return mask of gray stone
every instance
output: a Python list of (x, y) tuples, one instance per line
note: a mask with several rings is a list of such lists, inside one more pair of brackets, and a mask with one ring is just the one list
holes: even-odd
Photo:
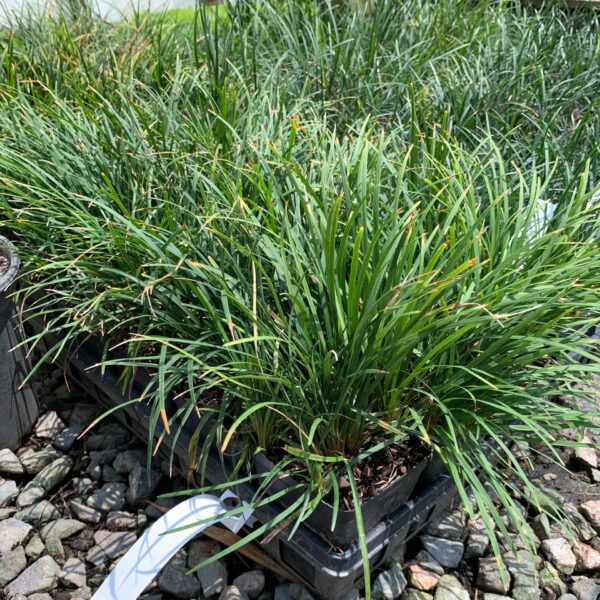
[[(595, 448), (588, 446), (581, 446), (574, 449), (573, 460), (589, 468), (598, 468), (598, 460)], [(585, 434), (582, 440), (583, 443), (592, 444), (592, 440)]]
[(221, 593), (227, 584), (227, 570), (225, 565), (222, 561), (217, 560), (199, 569), (196, 573), (201, 585), (204, 596), (208, 597), (216, 595)]
[(104, 485), (91, 496), (87, 499), (87, 505), (92, 508), (106, 512), (113, 511), (117, 511), (122, 509), (125, 503), (125, 497), (126, 485), (122, 483), (108, 483)]
[(464, 558), (467, 560), (483, 557), (488, 549), (490, 542), (489, 536), (483, 519), (479, 517), (471, 522), (468, 539), (467, 539)]
[(465, 556), (466, 560), (483, 557), (486, 553), (487, 549), (489, 548), (490, 542), (489, 536), (485, 533), (475, 533), (470, 535), (466, 543)]
[(434, 598), (437, 600), (469, 600), (469, 594), (467, 590), (465, 590), (458, 578), (452, 575), (444, 575), (440, 580), (438, 584)]
[(111, 440), (107, 447), (116, 446), (114, 440), (118, 437), (125, 440), (125, 444), (131, 442), (131, 433), (125, 426), (118, 422), (107, 420), (102, 422), (98, 428), (97, 432), (104, 435)]
[(53, 589), (57, 586), (58, 573), (60, 572), (60, 568), (52, 557), (48, 556), (43, 556), (22, 572), (17, 579), (16, 579), (5, 588), (5, 592), (10, 599), (19, 594), (29, 595), (40, 592), (46, 592)]
[(483, 600), (513, 600), (511, 597), (503, 595), (492, 593), (484, 593), (483, 596)]
[(25, 547), (25, 552), (28, 557), (35, 560), (41, 556), (45, 551), (45, 547), (39, 535), (35, 534), (31, 538)]
[(568, 594), (564, 594), (559, 597), (558, 600), (578, 600), (577, 596), (574, 595), (574, 594), (566, 593)]
[(136, 467), (141, 466), (143, 467), (146, 463), (146, 454), (143, 450), (132, 449), (121, 452), (117, 455), (113, 462), (113, 467), (117, 473), (128, 474)]
[(407, 588), (402, 596), (402, 600), (434, 600), (434, 596), (429, 593), (419, 590), (411, 588)]
[(51, 491), (63, 482), (69, 473), (73, 465), (73, 461), (69, 458), (64, 456), (55, 460), (50, 464), (43, 468), (34, 478), (31, 483), (34, 485), (39, 485), (47, 492)]
[(102, 466), (97, 463), (91, 462), (86, 469), (86, 473), (95, 481), (100, 481), (102, 477)]
[(73, 447), (82, 431), (81, 427), (72, 426), (65, 429), (54, 439), (53, 444), (57, 449), (61, 451), (66, 453)]
[(567, 540), (563, 538), (554, 538), (545, 540), (542, 543), (542, 550), (546, 556), (559, 571), (567, 575), (573, 573), (576, 565), (576, 558)]
[(13, 502), (19, 493), (18, 488), (15, 481), (9, 480), (5, 480), (0, 483), (0, 508), (6, 507)]
[(583, 515), (596, 530), (600, 532), (600, 500), (593, 500), (584, 503), (580, 505), (579, 509)]
[(146, 527), (148, 523), (148, 519), (143, 509), (139, 509), (137, 515), (136, 522), (137, 520), (137, 528), (142, 529)]
[(89, 452), (90, 461), (99, 465), (104, 465), (110, 463), (114, 460), (118, 453), (118, 448), (108, 448), (108, 449), (93, 451)]
[(516, 557), (511, 551), (503, 556), (504, 562), (512, 576), (513, 582), (511, 596), (516, 600), (539, 600), (541, 593), (539, 586), (538, 572), (535, 564), (528, 552), (519, 550)]
[(489, 558), (483, 558), (479, 559), (478, 568), (478, 573), (476, 583), (477, 587), (483, 591), (504, 594), (508, 592), (510, 588), (510, 574), (507, 567), (499, 563), (494, 556)]
[(224, 590), (219, 597), (219, 600), (249, 600), (249, 596), (235, 585), (231, 585)]
[(0, 472), (8, 474), (19, 475), (25, 473), (24, 468), (18, 457), (9, 449), (0, 449)]
[(0, 562), (0, 586), (3, 587), (14, 579), (24, 570), (27, 565), (27, 561), (25, 551), (22, 546), (18, 546), (11, 551), (2, 555)]
[(36, 475), (45, 467), (61, 456), (59, 452), (49, 446), (36, 452), (33, 452), (25, 455), (21, 458), (21, 462), (26, 472), (30, 475)]
[(544, 565), (539, 574), (539, 586), (544, 590), (549, 590), (558, 596), (567, 592), (566, 584), (562, 581), (558, 572), (550, 562), (544, 562)]
[(536, 582), (536, 585), (532, 585), (532, 579), (527, 577), (521, 573), (515, 576), (513, 586), (511, 592), (511, 597), (515, 600), (540, 600), (542, 593)]
[(138, 524), (138, 520), (136, 516), (127, 512), (115, 511), (108, 514), (106, 521), (106, 527), (111, 530), (137, 529)]
[(407, 581), (400, 564), (395, 564), (389, 569), (379, 574), (374, 581), (372, 588), (372, 600), (397, 600), (407, 586)]
[(526, 548), (525, 543), (521, 536), (514, 534), (510, 534), (507, 538), (498, 532), (498, 540), (501, 550), (504, 552), (516, 550), (517, 551), (523, 550)]
[(171, 561), (163, 568), (158, 577), (157, 581), (159, 589), (178, 598), (186, 599), (197, 598), (200, 590), (200, 585), (197, 578), (193, 575), (187, 575), (187, 571), (184, 561), (183, 565), (180, 560), (175, 559)]
[(152, 470), (149, 475), (146, 468), (138, 465), (129, 473), (129, 488), (127, 491), (127, 498), (130, 503), (135, 503), (155, 496), (156, 490), (161, 481), (163, 476), (160, 471)]
[(68, 544), (69, 548), (76, 552), (84, 553), (91, 549), (95, 544), (93, 537), (93, 530), (87, 529), (83, 531), (82, 530), (81, 534), (69, 540)]
[(136, 542), (136, 535), (132, 532), (113, 532), (105, 530), (100, 530), (95, 532), (93, 537), (96, 544), (86, 555), (86, 559), (95, 564), (102, 564), (108, 560), (117, 558), (125, 554), (130, 547)]
[(96, 404), (78, 403), (75, 405), (70, 417), (69, 422), (71, 427), (84, 429), (89, 426), (95, 417), (100, 413), (100, 407)]
[(600, 585), (590, 578), (583, 577), (572, 583), (572, 591), (576, 596), (578, 600), (597, 600), (600, 595)]
[(62, 562), (65, 557), (65, 552), (61, 540), (54, 536), (49, 536), (45, 542), (45, 548), (47, 553), (55, 559)]
[[(501, 514), (500, 516), (503, 523), (505, 527), (509, 533), (517, 533), (518, 529), (518, 525), (516, 525), (515, 521), (507, 514)], [(519, 525), (521, 525), (520, 522)]]
[(81, 588), (86, 586), (87, 581), (86, 568), (84, 562), (76, 558), (68, 558), (58, 576), (61, 582), (68, 587)]
[[(90, 435), (86, 438), (86, 445), (88, 449), (93, 451), (107, 449), (120, 449), (131, 440), (131, 435), (121, 432), (105, 432), (103, 433), (98, 433)], [(114, 425), (113, 421), (110, 425)]]
[(105, 464), (102, 468), (102, 480), (107, 483), (112, 482), (125, 482), (125, 476), (116, 472), (114, 468), (109, 464)]
[(541, 540), (551, 539), (555, 535), (551, 528), (551, 525), (547, 515), (542, 513), (534, 518), (531, 524), (533, 530), (537, 537)]
[(73, 514), (80, 520), (86, 523), (91, 524), (97, 524), (101, 521), (102, 517), (102, 513), (101, 512), (90, 507), (75, 501), (70, 502), (70, 508)]
[(467, 516), (464, 510), (459, 509), (446, 514), (435, 520), (427, 527), (426, 532), (429, 536), (443, 538), (447, 540), (460, 541), (464, 540), (467, 521)]
[(35, 428), (35, 435), (40, 438), (47, 439), (54, 439), (65, 429), (65, 425), (62, 420), (58, 416), (56, 411), (50, 411), (40, 418)]
[(263, 572), (258, 569), (246, 572), (234, 579), (233, 586), (237, 587), (240, 591), (247, 595), (251, 600), (255, 600), (265, 588), (265, 576)]
[(112, 446), (109, 442), (109, 436), (103, 434), (95, 433), (88, 433), (83, 439), (86, 447), (88, 451), (97, 450)]
[(73, 591), (70, 594), (69, 600), (92, 600), (92, 590), (87, 586), (85, 586)]
[(36, 593), (29, 596), (28, 596), (27, 600), (53, 600), (52, 596), (50, 594), (46, 593)]
[(72, 479), (72, 485), (73, 489), (77, 494), (82, 495), (87, 494), (90, 489), (95, 486), (91, 478), (83, 477), (76, 477)]
[[(96, 573), (88, 577), (88, 586), (97, 587), (101, 586), (104, 581), (106, 577), (104, 573), (104, 569), (100, 568), (102, 569), (98, 569)], [(154, 590), (158, 587), (155, 582), (151, 582), (150, 589)]]
[(563, 502), (562, 507), (569, 519), (571, 523), (575, 528), (578, 536), (582, 541), (588, 541), (596, 536), (596, 530), (581, 513), (575, 506)]
[(31, 482), (25, 486), (19, 495), (16, 501), (16, 505), (21, 509), (36, 503), (44, 497), (45, 491), (42, 487)]
[(8, 507), (4, 508), (0, 508), (0, 521), (4, 520), (12, 516), (16, 513), (16, 508), (14, 507)]
[[(441, 574), (443, 574), (443, 567), (435, 559), (430, 553), (425, 550), (421, 549), (415, 557), (413, 562), (421, 563), (422, 564), (435, 565), (441, 570)], [(398, 562), (405, 562), (403, 560)]]
[(68, 538), (85, 528), (85, 524), (77, 520), (61, 518), (53, 522), (49, 523), (42, 528), (40, 533), (43, 540), (46, 540), (48, 537), (53, 536), (61, 540)]
[(430, 536), (421, 536), (420, 540), (424, 549), (432, 555), (434, 559), (438, 562), (445, 568), (455, 568), (459, 565), (464, 553), (464, 546), (460, 541), (447, 540)]
[(387, 555), (386, 560), (383, 566), (388, 567), (396, 563), (405, 563), (405, 557), (406, 549), (404, 543), (392, 551)]
[(592, 481), (592, 482), (597, 484), (600, 483), (600, 470), (598, 469), (591, 469), (590, 474)]
[(25, 508), (19, 511), (15, 514), (15, 518), (32, 524), (42, 524), (56, 519), (60, 517), (60, 513), (53, 504), (46, 500), (41, 500), (41, 501), (31, 506)]
[(99, 545), (93, 545), (87, 552), (85, 556), (85, 560), (90, 563), (97, 567), (99, 567), (108, 563), (110, 559)]
[(12, 550), (16, 546), (25, 540), (32, 528), (31, 525), (14, 518), (8, 518), (0, 522), (0, 556)]

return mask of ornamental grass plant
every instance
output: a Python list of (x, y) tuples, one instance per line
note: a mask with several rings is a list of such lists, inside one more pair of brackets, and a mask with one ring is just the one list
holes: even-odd
[[(355, 467), (384, 449), (416, 439), (444, 461), (470, 514), (481, 513), (499, 555), (496, 531), (508, 535), (496, 505), (499, 501), (518, 525), (523, 519), (514, 498), (526, 496), (536, 510), (560, 511), (531, 481), (513, 443), (528, 442), (561, 462), (562, 428), (592, 426), (594, 417), (562, 399), (585, 393), (578, 384), (600, 371), (597, 341), (588, 334), (600, 315), (599, 181), (600, 25), (588, 15), (552, 7), (538, 11), (507, 2), (482, 3), (379, 0), (369, 11), (357, 11), (341, 1), (269, 1), (194, 11), (191, 20), (144, 14), (113, 25), (88, 15), (20, 19), (0, 34), (3, 55), (0, 77), (0, 217), (26, 257), (20, 294), (29, 306), (24, 318), (40, 316), (61, 340), (44, 358), (72, 349), (84, 335), (100, 335), (105, 344), (104, 364), (122, 367), (124, 385), (136, 370), (144, 367), (151, 377), (142, 399), (152, 407), (149, 459), (158, 436), (177, 436), (183, 423), (194, 419), (201, 434), (193, 452), (201, 473), (207, 452), (240, 450), (232, 481), (255, 481), (257, 504), (279, 499), (268, 487), (282, 473), (294, 476), (300, 495), (278, 518), (247, 535), (249, 541), (291, 523), (291, 534), (324, 498), (334, 507), (332, 529), (344, 494), (350, 495), (364, 556), (367, 591), (369, 572)], [(270, 474), (251, 472), (256, 452), (278, 459)]]

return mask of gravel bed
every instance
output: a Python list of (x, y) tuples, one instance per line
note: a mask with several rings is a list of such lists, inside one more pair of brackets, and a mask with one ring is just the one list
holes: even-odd
[[(0, 449), (0, 596), (12, 600), (88, 600), (118, 560), (162, 511), (146, 502), (165, 492), (186, 488), (185, 480), (170, 477), (168, 463), (155, 464), (148, 484), (145, 450), (116, 419), (106, 419), (80, 440), (77, 436), (101, 412), (91, 399), (64, 384), (60, 371), (47, 370), (37, 379), (42, 411), (33, 433), (16, 453)], [(537, 556), (529, 556), (517, 532), (506, 522), (517, 553), (510, 551), (504, 539), (504, 565), (500, 568), (491, 551), (489, 539), (480, 517), (470, 521), (462, 508), (450, 512), (431, 525), (402, 553), (398, 552), (385, 568), (373, 573), (373, 598), (388, 600), (599, 600), (600, 591), (600, 473), (596, 448), (565, 454), (571, 467), (568, 472), (536, 454), (536, 448), (521, 447), (522, 464), (558, 499), (577, 527), (577, 537), (567, 540), (554, 523), (522, 506), (536, 540)], [(212, 598), (223, 600), (310, 600), (311, 596), (301, 585), (289, 583), (236, 553), (188, 576), (187, 569), (222, 549), (218, 543), (203, 536), (194, 540), (171, 561), (141, 597), (147, 600), (197, 599)], [(600, 438), (596, 432), (587, 432), (590, 441), (600, 448)], [(580, 436), (581, 432), (565, 431), (565, 438)], [(167, 509), (177, 501), (157, 501)]]
[[(156, 462), (149, 484), (146, 475), (146, 450), (117, 420), (108, 417), (79, 440), (78, 435), (101, 413), (96, 404), (84, 394), (65, 385), (62, 372), (53, 370), (42, 374), (37, 383), (41, 404), (40, 417), (33, 432), (18, 451), (0, 450), (0, 597), (12, 600), (86, 600), (90, 598), (122, 555), (134, 544), (143, 530), (163, 514), (150, 500), (166, 509), (176, 504), (176, 500), (156, 500), (160, 494), (187, 488), (184, 479), (169, 477), (169, 464)], [(310, 600), (311, 596), (300, 585), (288, 583), (237, 554), (212, 564), (192, 575), (187, 575), (187, 570), (222, 549), (218, 543), (204, 537), (195, 539), (173, 558), (141, 597), (147, 600), (196, 599), (212, 598), (225, 600), (268, 599)]]

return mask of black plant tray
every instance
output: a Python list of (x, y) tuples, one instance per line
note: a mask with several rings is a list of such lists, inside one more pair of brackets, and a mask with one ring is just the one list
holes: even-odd
[[(362, 559), (355, 523), (353, 531), (349, 521), (345, 526), (345, 534), (350, 540), (343, 550), (336, 547), (303, 523), (290, 539), (290, 525), (285, 528), (260, 546), (271, 556), (294, 573), (303, 584), (324, 600), (344, 600), (351, 596), (353, 587), (360, 587), (363, 577)], [(391, 553), (403, 545), (429, 522), (452, 504), (457, 493), (450, 476), (441, 475), (428, 483), (413, 481), (417, 484), (413, 499), (398, 501), (395, 505), (386, 499), (386, 511), (376, 516), (377, 523), (365, 532), (371, 571), (384, 563)], [(59, 361), (72, 380), (82, 386), (95, 400), (108, 409), (140, 396), (141, 392), (134, 384), (126, 395), (122, 390), (117, 369), (108, 366), (102, 370), (96, 366), (100, 360), (101, 348), (97, 340), (90, 338), (74, 350), (62, 352)], [(190, 456), (188, 451), (194, 430), (183, 427), (173, 447), (173, 436), (164, 436), (158, 451), (166, 458), (176, 457), (175, 465), (184, 477), (189, 473)], [(147, 443), (150, 423), (150, 408), (145, 402), (134, 402), (112, 414), (139, 437)], [(226, 465), (216, 454), (209, 456), (203, 470), (206, 480), (213, 484), (227, 483), (230, 474)], [(267, 523), (278, 515), (282, 507), (274, 502), (256, 509), (254, 515), (259, 523)], [(251, 500), (257, 491), (249, 483), (234, 486), (235, 493), (243, 500)], [(33, 318), (27, 320), (27, 327), (39, 334), (43, 330), (43, 321)], [(417, 480), (425, 467), (425, 462), (415, 469)], [(57, 342), (50, 334), (47, 341), (51, 345)], [(330, 518), (322, 526), (330, 529)], [(156, 431), (157, 438), (162, 432)]]
[[(369, 531), (378, 525), (385, 517), (407, 501), (415, 491), (422, 474), (428, 463), (428, 459), (424, 459), (401, 477), (397, 479), (374, 497), (368, 499), (361, 504), (361, 512), (365, 531)], [(356, 520), (354, 510), (338, 510), (335, 529), (330, 529), (333, 521), (334, 509), (328, 502), (322, 501), (304, 522), (308, 528), (334, 546), (345, 548), (352, 544), (357, 538)], [(259, 473), (270, 472), (274, 464), (263, 455), (258, 455), (254, 461), (255, 470)], [(273, 493), (281, 491), (297, 483), (290, 477), (286, 477), (277, 480), (268, 487)], [(302, 493), (295, 489), (282, 497), (279, 503), (285, 507), (290, 506)]]

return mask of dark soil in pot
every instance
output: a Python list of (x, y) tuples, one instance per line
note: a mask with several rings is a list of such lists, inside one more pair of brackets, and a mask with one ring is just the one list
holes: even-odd
[[(353, 470), (361, 500), (361, 509), (364, 529), (369, 532), (411, 497), (428, 462), (429, 450), (414, 439), (410, 439), (407, 444), (394, 446), (381, 451), (355, 466)], [(344, 548), (356, 541), (358, 534), (352, 496), (347, 481), (340, 476), (340, 501), (335, 528), (331, 529), (334, 512), (332, 496), (326, 498), (305, 521), (306, 526), (335, 547)], [(259, 473), (265, 473), (271, 470), (275, 463), (264, 455), (257, 455), (254, 460), (255, 469)], [(270, 492), (274, 493), (298, 484), (292, 477), (284, 477), (270, 484)], [(289, 506), (301, 493), (296, 490), (291, 490), (278, 501), (284, 506)]]
[[(411, 436), (405, 443), (392, 445), (376, 453), (372, 456), (362, 461), (353, 468), (353, 473), (357, 486), (359, 498), (361, 504), (385, 492), (387, 488), (394, 485), (397, 480), (401, 479), (410, 471), (420, 467), (420, 463), (429, 457), (431, 451), (419, 440)], [(338, 482), (340, 487), (340, 510), (354, 510), (354, 500), (349, 483), (345, 477), (340, 477)], [(333, 504), (333, 497), (329, 496), (326, 500), (329, 504)]]

